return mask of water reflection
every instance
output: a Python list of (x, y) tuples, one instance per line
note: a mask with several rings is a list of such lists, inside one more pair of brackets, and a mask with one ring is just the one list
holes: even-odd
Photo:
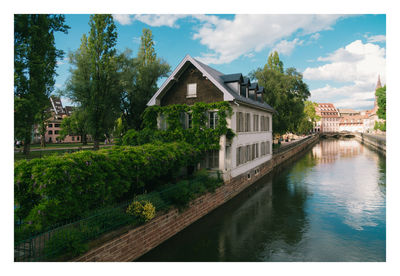
[(269, 176), (265, 177), (237, 197), (142, 257), (137, 261), (385, 261), (386, 221), (385, 181), (386, 169), (385, 158), (370, 150), (353, 140), (323, 140), (300, 159)]

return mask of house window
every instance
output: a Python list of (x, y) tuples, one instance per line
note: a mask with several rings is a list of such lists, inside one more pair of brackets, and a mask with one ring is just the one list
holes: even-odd
[(236, 150), (236, 166), (237, 166), (241, 164), (240, 161), (241, 161), (240, 156), (240, 147), (237, 147)]
[(55, 124), (54, 127), (60, 127), (60, 124)]
[(208, 156), (208, 161), (207, 168), (211, 169), (215, 168), (219, 168), (219, 150), (210, 150), (212, 151), (208, 151), (207, 158)]
[(246, 146), (242, 146), (237, 148), (236, 152), (237, 156), (236, 154), (237, 166), (238, 166), (247, 162), (246, 155)]
[(167, 128), (167, 124), (166, 119), (164, 114), (161, 114), (159, 118), (159, 129), (164, 130), (168, 129)]
[(237, 132), (243, 132), (244, 130), (244, 122), (243, 113), (241, 112), (237, 112), (236, 116), (237, 118), (236, 117), (237, 126), (236, 124)]
[(72, 141), (75, 141), (75, 137), (73, 135), (72, 137)]
[(51, 131), (50, 129), (48, 132), (49, 135), (52, 135), (53, 133), (52, 129)]
[(187, 85), (187, 98), (196, 97), (197, 97), (197, 84), (195, 83), (191, 83)]
[(259, 143), (254, 144), (256, 145), (255, 154), (255, 158), (258, 158), (259, 156)]
[(53, 127), (53, 124), (48, 124), (48, 127), (51, 128)]
[(81, 140), (80, 139), (79, 135), (78, 137), (77, 135), (77, 141)]
[(259, 131), (259, 115), (253, 115), (253, 131)]
[(251, 119), (250, 114), (251, 113), (246, 113), (245, 129), (246, 132), (250, 132), (251, 130), (251, 124), (250, 117)]
[(215, 129), (217, 125), (218, 121), (218, 116), (217, 112), (209, 112), (209, 127), (213, 129)]
[(261, 131), (266, 131), (266, 126), (265, 128), (266, 122), (266, 117), (265, 116), (261, 116)]
[(59, 132), (60, 131), (56, 130), (55, 129), (54, 134), (59, 134)]
[(265, 142), (261, 142), (261, 156), (264, 156), (266, 153), (265, 146)]
[(266, 131), (270, 131), (270, 119), (267, 115), (266, 120), (266, 128), (265, 126)]
[(252, 160), (251, 151), (251, 147), (252, 146), (248, 145), (246, 147), (246, 162), (248, 162)]
[(189, 113), (187, 115), (187, 128), (192, 128), (192, 115), (193, 114)]
[(266, 154), (270, 154), (270, 141), (267, 141), (266, 144)]
[(252, 154), (252, 159), (250, 160), (254, 160), (256, 157), (256, 144), (253, 144), (252, 147), (252, 152), (251, 156)]

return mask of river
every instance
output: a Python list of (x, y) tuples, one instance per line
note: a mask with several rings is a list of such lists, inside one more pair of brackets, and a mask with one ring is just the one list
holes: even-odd
[(230, 201), (188, 227), (173, 237), (135, 261), (172, 261), (179, 262), (194, 261), (223, 262), (234, 261), (270, 261), (274, 262), (291, 261), (386, 261), (386, 164), (385, 157), (353, 140), (341, 140), (329, 139), (320, 141), (308, 152), (261, 179), (239, 195)]

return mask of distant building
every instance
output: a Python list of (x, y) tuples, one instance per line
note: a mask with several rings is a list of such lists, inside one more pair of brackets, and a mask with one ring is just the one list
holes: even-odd
[(339, 112), (332, 103), (318, 103), (318, 106), (316, 106), (316, 115), (320, 116), (322, 118), (315, 124), (314, 128), (314, 132), (338, 132), (339, 130), (340, 117)]
[(340, 114), (340, 116), (353, 116), (360, 115), (360, 111), (356, 111), (352, 109), (338, 109), (338, 110)]
[[(80, 142), (80, 136), (72, 136), (68, 135), (62, 140), (60, 139), (61, 123), (63, 118), (67, 117), (72, 115), (73, 111), (73, 106), (67, 106), (63, 107), (62, 103), (60, 98), (55, 96), (50, 96), (51, 108), (47, 111), (51, 113), (51, 117), (47, 121), (47, 126), (45, 135), (45, 139), (46, 143), (67, 143)], [(41, 136), (38, 130), (38, 126), (35, 126), (34, 131), (34, 136), (33, 143), (40, 143)]]
[(359, 132), (363, 132), (364, 130), (364, 121), (366, 117), (365, 115), (345, 115), (340, 117), (339, 131)]

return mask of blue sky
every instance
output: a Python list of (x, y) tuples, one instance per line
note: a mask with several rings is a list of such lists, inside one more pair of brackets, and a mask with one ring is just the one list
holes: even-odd
[[(287, 15), (271, 14), (208, 15), (196, 14), (192, 15), (166, 14), (129, 15), (115, 14), (114, 18), (118, 33), (117, 50), (122, 51), (129, 47), (135, 56), (140, 44), (140, 37), (144, 27), (152, 30), (157, 55), (167, 61), (173, 70), (187, 53), (226, 74), (239, 72), (246, 75), (253, 70), (264, 66), (271, 51), (277, 50), (285, 67), (294, 67), (304, 75), (304, 80), (309, 86), (311, 93), (311, 100), (318, 102), (332, 102), (339, 108), (369, 109), (373, 107), (375, 87), (379, 73), (383, 84), (386, 83), (386, 18), (385, 14), (375, 15), (370, 14), (354, 15), (285, 14)], [(56, 46), (66, 52), (75, 51), (79, 46), (82, 35), (89, 32), (89, 15), (79, 14), (66, 14), (66, 22), (71, 28), (68, 34), (56, 34)], [(56, 79), (56, 87), (62, 89), (69, 74), (70, 65), (67, 60), (60, 60), (57, 71), (59, 75)]]

